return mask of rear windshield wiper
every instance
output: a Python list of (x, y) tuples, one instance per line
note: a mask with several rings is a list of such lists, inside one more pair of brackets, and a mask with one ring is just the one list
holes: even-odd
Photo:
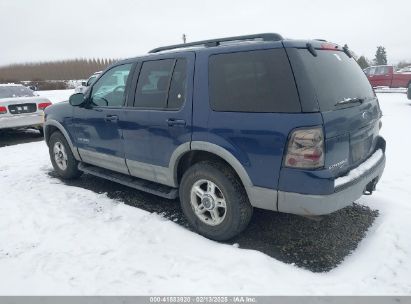
[(335, 106), (340, 105), (354, 103), (363, 103), (365, 100), (365, 98), (344, 98), (344, 99), (336, 103)]

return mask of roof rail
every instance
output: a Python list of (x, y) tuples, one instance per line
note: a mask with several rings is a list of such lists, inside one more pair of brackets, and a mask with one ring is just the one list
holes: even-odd
[(264, 41), (276, 41), (283, 40), (283, 37), (281, 35), (274, 33), (263, 33), (259, 34), (247, 35), (222, 38), (207, 40), (192, 42), (183, 44), (179, 44), (161, 47), (156, 48), (149, 51), (149, 53), (155, 53), (163, 51), (168, 50), (198, 46), (210, 47), (219, 46), (223, 42), (245, 41), (250, 40), (256, 40), (258, 39)]

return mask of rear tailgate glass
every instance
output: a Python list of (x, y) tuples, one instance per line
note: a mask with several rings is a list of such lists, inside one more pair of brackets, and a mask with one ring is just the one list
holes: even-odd
[(343, 51), (321, 50), (317, 50), (317, 57), (313, 56), (307, 49), (299, 49), (298, 52), (305, 68), (305, 72), (314, 86), (317, 95), (320, 111), (325, 112), (358, 105), (358, 103), (342, 103), (338, 105), (336, 103), (346, 100), (358, 98), (363, 99), (367, 101), (374, 98), (374, 93), (370, 84), (366, 76), (354, 59), (349, 57)]

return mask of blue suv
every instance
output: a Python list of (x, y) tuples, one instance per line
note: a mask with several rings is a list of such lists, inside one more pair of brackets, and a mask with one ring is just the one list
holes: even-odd
[(377, 98), (366, 77), (346, 46), (342, 47), (322, 40), (287, 40), (276, 34), (260, 34), (210, 40), (158, 48), (143, 56), (118, 62), (104, 71), (86, 92), (72, 95), (69, 101), (49, 106), (45, 112), (44, 132), (53, 166), (61, 178), (75, 178), (84, 172), (170, 199), (180, 198), (182, 209), (189, 222), (200, 234), (215, 240), (227, 240), (241, 232), (248, 224), (252, 215), (253, 207), (276, 211), (310, 216), (328, 214), (349, 205), (363, 194), (371, 194), (384, 169), (385, 163), (385, 141), (379, 134), (382, 115)]

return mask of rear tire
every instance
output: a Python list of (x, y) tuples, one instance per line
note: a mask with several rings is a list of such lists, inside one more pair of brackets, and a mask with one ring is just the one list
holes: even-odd
[(410, 101), (411, 99), (411, 83), (409, 83), (407, 93), (407, 97)]
[(210, 239), (221, 241), (229, 240), (244, 230), (248, 225), (253, 213), (253, 208), (249, 202), (247, 195), (244, 188), (241, 183), (230, 168), (222, 163), (211, 161), (204, 161), (196, 164), (189, 168), (183, 175), (180, 186), (180, 200), (182, 209), (190, 225), (200, 234)]
[(48, 144), (49, 146), (49, 153), (52, 164), (54, 169), (61, 178), (68, 179), (72, 179), (77, 178), (81, 176), (82, 172), (78, 170), (78, 161), (75, 159), (70, 147), (65, 138), (63, 134), (58, 131), (52, 133)]

